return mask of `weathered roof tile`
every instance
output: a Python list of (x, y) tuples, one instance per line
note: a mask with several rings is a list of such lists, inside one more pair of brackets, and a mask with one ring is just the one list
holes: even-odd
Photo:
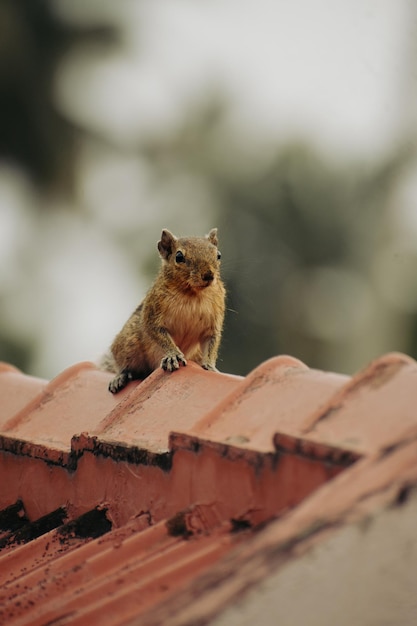
[(212, 409), (188, 431), (191, 435), (214, 441), (233, 444), (265, 452), (274, 451), (273, 434), (278, 431), (296, 435), (301, 434), (305, 423), (311, 418), (312, 413), (322, 406), (345, 384), (349, 381), (348, 377), (310, 369), (296, 359), (286, 356), (279, 356), (265, 362), (254, 370), (219, 403), (215, 403)]
[[(86, 430), (95, 428), (113, 408), (131, 389), (126, 389), (116, 399), (112, 394), (103, 392), (112, 375), (99, 371), (92, 363), (84, 362), (67, 369), (49, 383), (42, 384), (20, 374), (14, 374), (14, 382), (16, 393), (20, 393), (24, 403), (17, 412), (9, 412), (9, 418), (3, 422), (0, 432), (4, 448), (15, 449), (15, 442), (21, 442), (24, 446), (24, 453), (56, 460), (61, 458), (65, 463), (71, 449), (71, 439), (74, 434)], [(0, 375), (0, 385), (2, 377), (8, 373)]]
[(91, 363), (80, 363), (65, 371), (49, 383), (25, 375), (7, 364), (0, 364), (0, 473), (5, 477), (0, 490), (0, 571), (0, 621), (9, 624), (136, 624), (190, 624), (208, 621), (276, 570), (350, 523), (363, 520), (386, 506), (403, 505), (417, 480), (416, 362), (402, 354), (389, 354), (378, 359), (353, 378), (311, 369), (293, 357), (283, 356), (268, 360), (244, 378), (206, 371), (192, 363), (172, 374), (156, 371), (143, 382), (137, 381), (115, 396), (106, 391), (111, 375), (97, 370)]
[(304, 437), (352, 450), (359, 453), (369, 453), (390, 445), (402, 438), (409, 430), (413, 431), (417, 425), (417, 364), (413, 359), (397, 353), (392, 353), (377, 359), (351, 379), (348, 383), (339, 389), (329, 401), (312, 414), (302, 433)]
[(47, 381), (37, 378), (23, 375), (18, 369), (4, 363), (0, 363), (0, 395), (1, 399), (0, 410), (0, 429), (3, 429), (7, 422), (46, 387)]
[(174, 428), (188, 432), (202, 416), (239, 384), (240, 377), (207, 371), (191, 362), (187, 367), (170, 374), (160, 370), (154, 372), (132, 392), (114, 407), (112, 411), (94, 428), (88, 430), (90, 434), (98, 437), (101, 441), (122, 442), (126, 445), (134, 445), (142, 447), (152, 452), (168, 451), (169, 434)]

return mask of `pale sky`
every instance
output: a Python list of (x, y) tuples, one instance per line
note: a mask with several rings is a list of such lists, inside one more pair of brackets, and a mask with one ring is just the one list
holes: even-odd
[[(411, 0), (291, 0), (205, 0), (148, 0), (141, 2), (131, 0), (117, 5), (119, 19), (125, 32), (126, 45), (124, 51), (112, 58), (94, 57), (69, 57), (57, 89), (57, 97), (68, 112), (99, 128), (104, 128), (116, 139), (125, 143), (155, 127), (168, 128), (180, 119), (185, 106), (216, 86), (230, 96), (235, 123), (266, 138), (272, 134), (280, 138), (307, 136), (325, 148), (339, 152), (368, 153), (385, 147), (396, 134), (405, 111), (407, 95), (417, 91), (409, 80), (408, 58), (415, 36), (416, 11)], [(82, 90), (74, 88), (74, 81), (82, 79)]]

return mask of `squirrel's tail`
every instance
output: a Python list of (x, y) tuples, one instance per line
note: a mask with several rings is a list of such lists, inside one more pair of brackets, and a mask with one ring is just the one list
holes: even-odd
[(112, 354), (110, 350), (104, 354), (98, 361), (97, 365), (99, 369), (104, 371), (114, 373), (118, 373), (119, 369)]

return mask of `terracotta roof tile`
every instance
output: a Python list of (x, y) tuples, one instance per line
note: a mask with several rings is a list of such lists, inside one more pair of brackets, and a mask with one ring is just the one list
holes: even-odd
[[(325, 598), (324, 605), (314, 605), (314, 617), (306, 613), (302, 624), (334, 625), (334, 615), (346, 611), (348, 618), (341, 621), (349, 625), (349, 606), (337, 604), (329, 593), (329, 587), (321, 589), (319, 571), (314, 570), (316, 566), (311, 549), (321, 543), (325, 544), (345, 527), (357, 521), (361, 535), (370, 527), (372, 517), (397, 506), (401, 511), (408, 493), (417, 486), (417, 438), (388, 453), (363, 460), (319, 489), (310, 497), (283, 517), (270, 522), (262, 531), (247, 537), (246, 541), (230, 552), (229, 556), (213, 567), (208, 575), (201, 577), (181, 591), (141, 617), (140, 626), (163, 624), (169, 625), (208, 623), (233, 625), (245, 623), (245, 605), (238, 612), (240, 620), (231, 620), (229, 616), (218, 621), (214, 618), (228, 607), (238, 606), (248, 589), (258, 590), (261, 604), (263, 602), (261, 590), (269, 576), (306, 555), (303, 566), (310, 574), (308, 583), (313, 590), (317, 588)], [(400, 622), (411, 626), (415, 620), (415, 606), (414, 569), (412, 578), (407, 580), (410, 590), (408, 596), (403, 589), (399, 595), (392, 590), (392, 598), (379, 597), (379, 602), (389, 608), (407, 600), (410, 604), (407, 621)], [(291, 620), (291, 606), (285, 606), (286, 615), (281, 615), (271, 603), (267, 624), (281, 623), (292, 624), (301, 622)], [(372, 576), (378, 577), (378, 573), (368, 564), (352, 560), (349, 564), (353, 586), (359, 568), (368, 567)], [(414, 507), (408, 531), (404, 536), (404, 549), (415, 543), (415, 511)], [(381, 552), (392, 540), (391, 535), (379, 536)], [(339, 564), (336, 557), (331, 570), (333, 578), (337, 580)], [(372, 617), (376, 606), (371, 604), (369, 620), (361, 623), (374, 623)], [(404, 553), (398, 555), (395, 567), (400, 569)], [(294, 585), (294, 577), (292, 571), (288, 580)], [(350, 556), (339, 549), (347, 560)], [(302, 595), (296, 601), (303, 603)]]
[(265, 578), (344, 526), (405, 500), (410, 486), (417, 484), (416, 362), (402, 354), (390, 354), (378, 359), (353, 378), (311, 369), (291, 356), (276, 357), (260, 365), (245, 378), (205, 371), (192, 363), (171, 375), (158, 370), (144, 381), (132, 383), (116, 397), (106, 390), (111, 375), (98, 371), (91, 363), (79, 363), (48, 383), (28, 376), (5, 364), (0, 365), (0, 474), (6, 477), (0, 488), (0, 624), (126, 624), (140, 619), (141, 624), (192, 624), (209, 621)]
[(66, 370), (48, 384), (35, 386), (31, 378), (16, 374), (14, 382), (16, 393), (21, 392), (22, 399), (32, 398), (27, 402), (3, 424), (1, 430), (5, 441), (9, 439), (27, 442), (24, 453), (66, 463), (71, 447), (71, 439), (74, 434), (89, 429), (94, 429), (114, 407), (129, 390), (125, 390), (117, 399), (111, 394), (104, 394), (103, 389), (111, 378), (111, 375), (97, 370), (93, 364), (88, 362), (78, 364)]
[(169, 435), (173, 428), (188, 431), (214, 403), (219, 401), (239, 384), (240, 377), (206, 371), (191, 362), (189, 367), (180, 369), (174, 376), (168, 376), (161, 370), (155, 372), (144, 381), (131, 393), (120, 402), (115, 407), (96, 428), (89, 429), (89, 433), (99, 437), (100, 441), (121, 442), (128, 445), (138, 445), (152, 452), (168, 451)]
[[(111, 524), (106, 518), (106, 509), (93, 509), (77, 519), (44, 533), (37, 538), (33, 538), (30, 542), (16, 541), (16, 545), (13, 550), (6, 551), (3, 549), (1, 553), (0, 588), (24, 576), (28, 582), (30, 574), (40, 567), (48, 567), (48, 563), (54, 563), (59, 557), (76, 549), (85, 543), (91, 541), (91, 534), (98, 536), (109, 530)], [(0, 597), (5, 598), (4, 592), (0, 591)], [(126, 535), (125, 528), (122, 535)]]
[(0, 418), (0, 428), (3, 430), (9, 419), (13, 417), (21, 409), (27, 405), (29, 401), (41, 392), (47, 384), (47, 381), (28, 376), (24, 376), (19, 370), (9, 365), (0, 362), (0, 395), (1, 399)]
[(376, 360), (355, 376), (333, 396), (326, 405), (313, 413), (303, 432), (303, 436), (316, 440), (322, 441), (361, 453), (376, 451), (393, 443), (417, 426), (417, 416), (415, 409), (417, 402), (417, 362), (404, 355), (392, 353)]
[(235, 444), (241, 447), (267, 452), (274, 452), (273, 435), (278, 431), (296, 436), (302, 434), (304, 425), (310, 419), (313, 412), (323, 407), (330, 398), (349, 381), (348, 377), (309, 369), (301, 362), (289, 356), (280, 356), (268, 360), (254, 370), (222, 401), (214, 406), (194, 427), (189, 430), (190, 434), (212, 441)]

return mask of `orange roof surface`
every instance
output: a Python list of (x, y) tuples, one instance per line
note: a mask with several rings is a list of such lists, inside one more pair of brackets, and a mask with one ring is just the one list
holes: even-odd
[[(0, 624), (15, 625), (77, 624), (81, 625), (245, 623), (241, 616), (226, 613), (246, 602), (258, 614), (259, 609), (248, 603), (257, 589), (280, 572), (284, 582), (289, 565), (339, 534), (346, 525), (360, 523), (388, 507), (404, 505), (417, 480), (417, 363), (403, 354), (387, 354), (352, 377), (314, 370), (292, 357), (280, 356), (266, 361), (244, 378), (204, 370), (193, 363), (171, 374), (158, 370), (144, 381), (135, 381), (115, 397), (106, 390), (112, 375), (98, 370), (92, 363), (78, 363), (50, 382), (30, 377), (7, 364), (0, 364)], [(275, 608), (271, 605), (264, 623), (275, 623)]]

